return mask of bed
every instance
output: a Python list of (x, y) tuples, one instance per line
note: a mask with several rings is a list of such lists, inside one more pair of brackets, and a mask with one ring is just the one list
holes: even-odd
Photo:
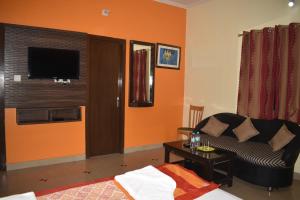
[(76, 184), (48, 190), (32, 193), (34, 192), (0, 198), (2, 200), (48, 200), (55, 199), (59, 200), (68, 199), (99, 199), (122, 200), (130, 200), (134, 199), (143, 200), (174, 200), (188, 200), (192, 199), (201, 200), (213, 200), (217, 199), (228, 200), (238, 200), (241, 199), (229, 193), (219, 189), (219, 185), (212, 182), (208, 182), (198, 177), (195, 173), (180, 166), (171, 164), (167, 164), (157, 167), (149, 166), (120, 175), (116, 176), (113, 178), (100, 179), (88, 182)]
[[(218, 199), (227, 200), (239, 200), (241, 199), (229, 193), (217, 188), (218, 189), (216, 189), (205, 194), (195, 199), (196, 200), (220, 200)], [(0, 198), (2, 200), (36, 200), (36, 196), (35, 195), (33, 192), (29, 192), (27, 193), (20, 194), (16, 195), (13, 195), (8, 197)]]

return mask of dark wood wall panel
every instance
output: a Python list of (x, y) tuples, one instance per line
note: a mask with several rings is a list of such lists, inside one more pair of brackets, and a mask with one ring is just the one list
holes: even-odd
[(0, 170), (5, 170), (6, 168), (6, 153), (5, 134), (5, 128), (4, 121), (5, 123), (4, 106), (4, 28), (0, 23)]
[(66, 107), (62, 108), (25, 108), (17, 109), (17, 123), (20, 125), (30, 124), (45, 123), (63, 122), (67, 122), (80, 121), (81, 119), (81, 107)]
[[(87, 93), (86, 85), (87, 77), (87, 35), (83, 33), (64, 31), (49, 29), (10, 25), (6, 25), (5, 28), (5, 90), (5, 107), (22, 108), (47, 107), (53, 107), (74, 106), (85, 105)], [(67, 85), (55, 84), (53, 80), (37, 79), (28, 79), (27, 54), (27, 47), (37, 47), (54, 48), (78, 50), (80, 51), (80, 76), (79, 80), (71, 80), (71, 84)], [(14, 75), (22, 75), (22, 82), (14, 82), (13, 79)]]

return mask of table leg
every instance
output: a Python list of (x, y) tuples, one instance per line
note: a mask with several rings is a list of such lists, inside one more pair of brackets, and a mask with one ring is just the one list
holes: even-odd
[(214, 166), (213, 163), (209, 162), (207, 172), (208, 172), (207, 177), (207, 178), (209, 181), (213, 181), (214, 170)]
[(170, 161), (170, 150), (167, 148), (165, 148), (165, 160), (164, 158), (165, 163), (169, 163)]

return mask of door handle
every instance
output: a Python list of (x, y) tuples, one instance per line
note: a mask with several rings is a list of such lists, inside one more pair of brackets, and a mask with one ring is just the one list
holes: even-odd
[(119, 108), (120, 104), (120, 99), (121, 98), (117, 97), (117, 103), (116, 101), (117, 105), (117, 108)]

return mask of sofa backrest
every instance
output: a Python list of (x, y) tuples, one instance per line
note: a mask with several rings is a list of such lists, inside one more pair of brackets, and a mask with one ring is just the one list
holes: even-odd
[[(285, 120), (279, 120), (277, 119), (273, 120), (255, 119), (251, 119), (252, 122), (254, 126), (260, 133), (252, 138), (250, 138), (250, 141), (253, 141), (267, 143), (277, 132), (281, 127), (284, 123), (290, 131), (297, 136), (293, 139), (296, 140), (300, 139), (300, 128), (298, 124)], [(246, 118), (246, 117), (231, 113), (220, 113), (214, 115), (216, 118), (225, 123), (229, 124), (229, 126), (226, 130), (222, 135), (224, 135), (236, 138), (232, 130), (233, 129), (239, 126)], [(209, 118), (208, 116), (207, 118), (203, 120), (196, 126), (195, 130), (199, 130), (201, 132), (200, 128), (204, 127), (207, 122)]]
[[(287, 166), (293, 166), (297, 160), (300, 150), (300, 127), (298, 124), (285, 120), (278, 120), (250, 119), (255, 127), (260, 133), (252, 138), (248, 139), (251, 141), (267, 143), (277, 132), (284, 123), (289, 130), (296, 136), (291, 142), (284, 147), (285, 150), (282, 156), (282, 160), (284, 160)], [(238, 126), (244, 121), (246, 117), (231, 113), (220, 113), (213, 115), (218, 119), (223, 122), (229, 124), (229, 126), (222, 135), (224, 135), (236, 138), (232, 130)], [(205, 126), (209, 118), (209, 116), (203, 120), (196, 126), (195, 130), (202, 132), (201, 128)]]

